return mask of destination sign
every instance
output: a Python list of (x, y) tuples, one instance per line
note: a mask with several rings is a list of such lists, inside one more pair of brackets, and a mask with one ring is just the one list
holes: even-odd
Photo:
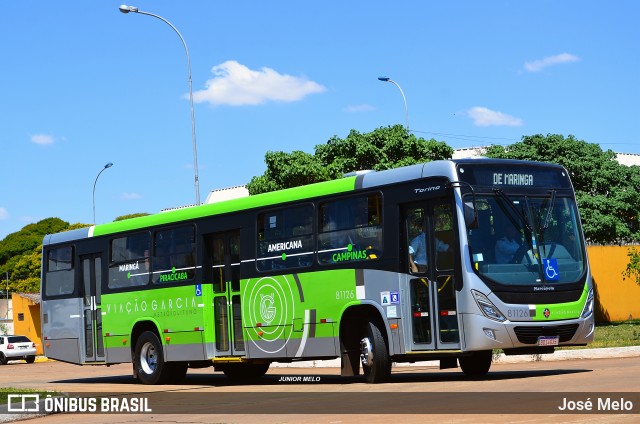
[(532, 174), (512, 173), (506, 173), (494, 172), (493, 175), (493, 185), (510, 185), (533, 186), (534, 184), (534, 179)]
[(461, 164), (457, 167), (460, 179), (476, 186), (511, 187), (534, 188), (547, 188), (566, 189), (571, 188), (570, 180), (565, 170), (556, 166), (546, 166), (542, 164), (539, 166), (529, 164), (520, 166), (509, 163), (503, 165), (481, 164)]

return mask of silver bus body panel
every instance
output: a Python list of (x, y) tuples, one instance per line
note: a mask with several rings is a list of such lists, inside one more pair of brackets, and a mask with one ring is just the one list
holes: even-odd
[(457, 162), (451, 161), (434, 161), (426, 163), (414, 165), (406, 167), (374, 172), (363, 175), (362, 188), (364, 189), (421, 179), (422, 178), (434, 177), (447, 178), (453, 181), (457, 179), (455, 166)]
[(82, 303), (83, 299), (79, 298), (70, 299), (48, 300), (42, 306), (42, 320), (43, 334), (47, 336), (44, 342), (44, 355), (50, 358), (72, 363), (81, 364), (85, 362), (84, 351), (81, 347), (85, 345), (83, 326)]
[(93, 227), (86, 227), (55, 234), (50, 234), (46, 235), (43, 239), (43, 246), (47, 246), (53, 244), (64, 243), (84, 239), (91, 237)]

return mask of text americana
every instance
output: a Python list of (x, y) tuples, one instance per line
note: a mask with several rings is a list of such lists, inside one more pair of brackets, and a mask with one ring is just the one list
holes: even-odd
[(275, 252), (287, 250), (298, 249), (302, 248), (302, 240), (295, 240), (293, 241), (289, 241), (277, 243), (273, 243), (268, 245), (268, 252)]

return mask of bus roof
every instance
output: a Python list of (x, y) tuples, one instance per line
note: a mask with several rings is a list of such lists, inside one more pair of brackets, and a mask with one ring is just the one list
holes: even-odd
[(360, 189), (365, 189), (428, 177), (437, 176), (448, 178), (455, 178), (455, 169), (458, 164), (472, 163), (477, 164), (510, 163), (524, 165), (540, 166), (549, 165), (535, 162), (482, 158), (475, 158), (435, 161), (376, 172), (371, 172), (349, 177), (240, 198), (233, 199), (211, 204), (204, 204), (120, 221), (101, 224), (93, 226), (44, 236), (43, 245), (54, 244), (92, 237), (151, 227), (210, 216), (245, 210), (332, 194), (343, 193)]

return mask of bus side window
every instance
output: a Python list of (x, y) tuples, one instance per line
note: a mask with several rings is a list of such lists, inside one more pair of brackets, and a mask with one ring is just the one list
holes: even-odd
[(313, 230), (314, 207), (310, 204), (306, 204), (262, 213), (257, 215), (257, 258), (256, 265), (258, 270), (267, 271), (281, 269), (298, 268), (311, 266), (313, 262), (315, 241)]
[(450, 204), (447, 203), (434, 206), (435, 226), (435, 240), (436, 266), (438, 270), (448, 270), (453, 269), (454, 265), (453, 246), (454, 239), (453, 228), (453, 212)]
[(154, 236), (154, 251), (152, 263), (153, 272), (152, 279), (154, 284), (171, 283), (192, 280), (195, 276), (195, 256), (196, 252), (195, 229), (192, 225), (176, 228), (156, 232)]
[(414, 273), (426, 273), (428, 269), (427, 256), (428, 248), (426, 232), (425, 210), (419, 207), (408, 210), (405, 215), (405, 224), (407, 239), (406, 241), (409, 272)]
[(370, 195), (339, 199), (320, 204), (318, 216), (318, 261), (322, 264), (331, 264), (352, 261), (378, 259), (382, 254), (382, 228), (381, 224), (382, 198), (378, 192)]
[(70, 294), (74, 292), (73, 246), (66, 246), (52, 249), (47, 252), (47, 269), (45, 277), (45, 292), (47, 296), (57, 296)]
[(108, 284), (108, 288), (124, 288), (145, 285), (149, 283), (150, 263), (150, 248), (151, 240), (148, 232), (143, 232), (117, 238), (111, 240), (110, 245), (109, 277)]

